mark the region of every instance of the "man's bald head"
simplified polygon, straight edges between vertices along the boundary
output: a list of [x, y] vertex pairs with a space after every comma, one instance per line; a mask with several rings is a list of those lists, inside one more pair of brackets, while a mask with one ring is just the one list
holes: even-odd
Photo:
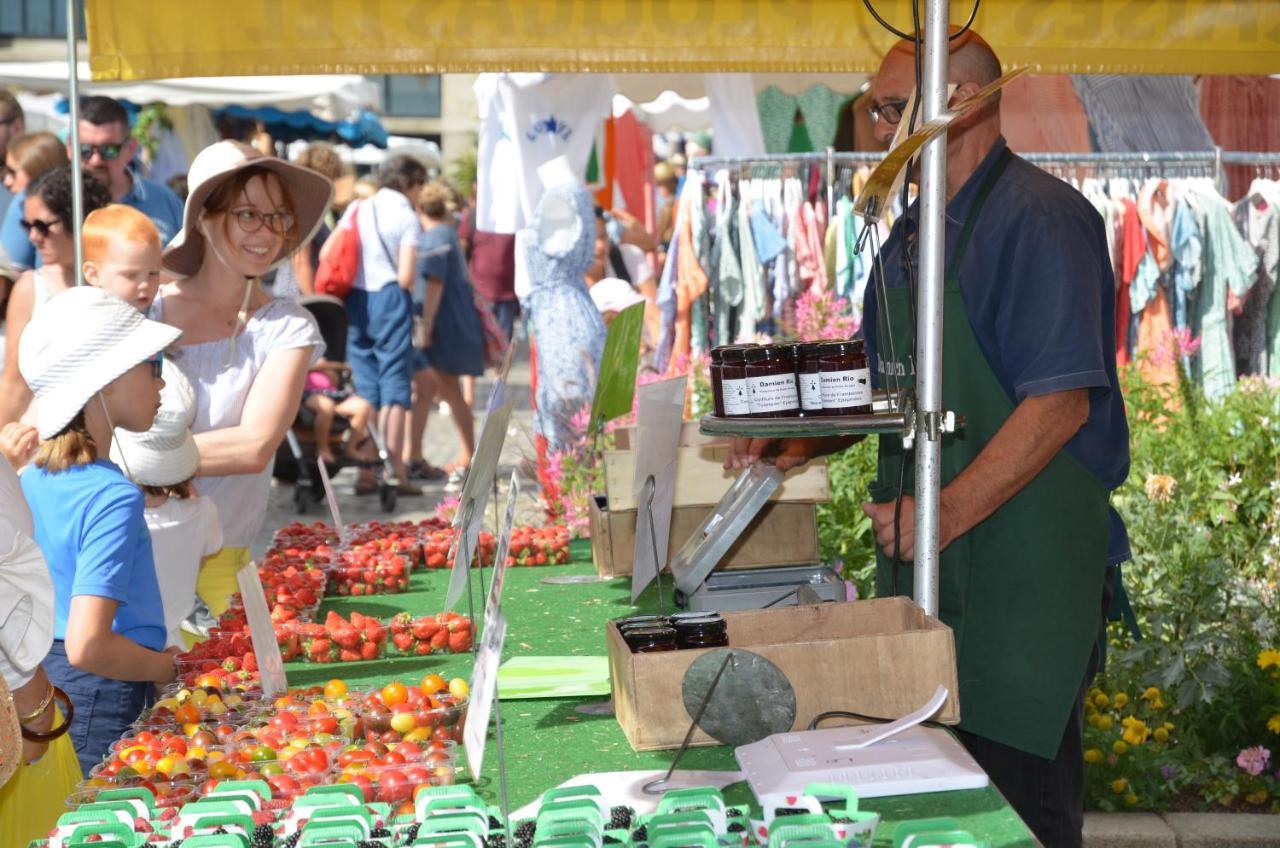
[[[948, 82], [960, 85], [969, 82], [976, 82], [980, 88], [998, 79], [1002, 73], [1000, 61], [988, 43], [975, 30], [969, 29], [959, 36], [949, 41], [949, 67]], [[885, 59], [886, 63], [897, 54], [911, 61], [914, 67], [915, 44], [913, 40], [902, 39], [896, 42]], [[952, 25], [953, 34], [959, 27]]]

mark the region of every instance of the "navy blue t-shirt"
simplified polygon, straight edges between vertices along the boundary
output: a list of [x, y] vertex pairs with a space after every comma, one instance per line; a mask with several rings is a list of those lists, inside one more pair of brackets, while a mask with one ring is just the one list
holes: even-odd
[[[1028, 397], [1076, 389], [1089, 389], [1090, 411], [1086, 422], [1067, 444], [1065, 449], [1110, 491], [1121, 486], [1129, 472], [1128, 428], [1115, 363], [1115, 287], [1102, 218], [1088, 200], [1072, 187], [1015, 155], [990, 191], [959, 268], [959, 283], [965, 310], [988, 364], [1014, 404]], [[946, 267], [950, 266], [966, 218], [988, 173], [1007, 146], [1002, 137], [946, 207]], [[916, 204], [897, 222], [881, 251], [886, 288], [906, 285], [900, 257], [903, 226], [918, 229]], [[874, 285], [866, 286], [863, 327], [875, 381], [880, 367], [876, 353], [877, 305]], [[1130, 558], [1127, 532], [1120, 516], [1112, 508], [1108, 558], [1111, 565]]]

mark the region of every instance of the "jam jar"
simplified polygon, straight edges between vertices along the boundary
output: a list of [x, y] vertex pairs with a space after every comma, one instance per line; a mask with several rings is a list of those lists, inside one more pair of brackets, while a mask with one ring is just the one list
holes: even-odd
[[796, 376], [802, 414], [810, 416], [823, 414], [821, 388], [820, 365], [818, 354], [822, 343], [810, 342], [802, 342], [790, 345], [796, 364]]
[[636, 615], [618, 619], [614, 622], [621, 635], [626, 636], [629, 631], [641, 627], [649, 627], [657, 625], [664, 625], [670, 623], [666, 616], [646, 614], [644, 615]]
[[679, 649], [726, 647], [728, 643], [726, 623], [720, 613], [680, 613], [672, 616], [672, 625], [676, 632], [676, 642]]
[[722, 347], [711, 348], [710, 355], [709, 376], [712, 394], [714, 414], [718, 417], [725, 417], [723, 401], [722, 378]]
[[748, 400], [749, 395], [745, 367], [745, 352], [754, 346], [727, 346], [721, 348], [721, 399], [723, 411], [719, 413], [726, 417], [748, 417], [751, 413]]
[[821, 345], [818, 351], [823, 409], [823, 415], [843, 415], [871, 413], [872, 394], [869, 363], [861, 340], [827, 342]]
[[668, 624], [658, 624], [646, 626], [636, 627], [627, 631], [624, 639], [634, 653], [643, 653], [673, 651], [677, 649], [676, 630]]
[[795, 367], [790, 354], [782, 345], [767, 345], [748, 349], [745, 353], [749, 403], [752, 418], [796, 417], [801, 414], [795, 374]]

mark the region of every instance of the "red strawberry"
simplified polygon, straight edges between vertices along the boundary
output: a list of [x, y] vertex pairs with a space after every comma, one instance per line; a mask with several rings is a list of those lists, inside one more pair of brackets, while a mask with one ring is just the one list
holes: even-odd
[[328, 659], [332, 648], [332, 644], [330, 640], [326, 638], [317, 638], [310, 641], [308, 648], [308, 654], [312, 659], [319, 660], [322, 658]]
[[377, 659], [380, 653], [380, 644], [372, 641], [365, 641], [361, 647], [361, 658], [364, 660], [372, 660]]
[[324, 626], [327, 630], [331, 630], [337, 626], [347, 623], [341, 616], [332, 610], [327, 613]]
[[332, 640], [341, 648], [349, 650], [357, 649], [361, 640], [361, 636], [360, 632], [348, 624], [345, 623], [332, 629], [330, 633]]
[[440, 628], [439, 623], [428, 617], [423, 617], [413, 621], [412, 630], [414, 637], [420, 640], [430, 640]]
[[472, 643], [472, 637], [469, 630], [463, 631], [459, 631], [448, 634], [448, 646], [450, 651], [454, 653], [462, 653], [470, 650]]
[[258, 664], [255, 653], [249, 652], [244, 655], [241, 667], [242, 670], [248, 672], [254, 672], [258, 670]]
[[393, 633], [407, 632], [411, 629], [412, 621], [412, 617], [410, 613], [406, 612], [399, 612], [391, 619], [390, 626]]
[[223, 661], [222, 668], [229, 672], [234, 672], [240, 670], [240, 665], [237, 659], [229, 657]]
[[407, 653], [412, 648], [414, 641], [412, 634], [408, 633], [394, 633], [392, 639], [393, 644], [399, 651]]
[[433, 642], [421, 641], [414, 646], [414, 654], [420, 656], [430, 655], [433, 651]]
[[447, 630], [441, 629], [434, 634], [429, 643], [432, 649], [444, 652], [447, 648], [450, 635]]
[[359, 651], [342, 648], [339, 653], [339, 662], [354, 662], [359, 661], [363, 658]]

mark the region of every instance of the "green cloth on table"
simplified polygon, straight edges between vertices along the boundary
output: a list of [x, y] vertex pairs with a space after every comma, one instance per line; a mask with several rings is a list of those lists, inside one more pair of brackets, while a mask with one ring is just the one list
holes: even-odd
[[[633, 752], [615, 718], [580, 715], [574, 708], [599, 698], [517, 700], [501, 703], [510, 804], [513, 810], [575, 775], [592, 772], [668, 768], [675, 751]], [[503, 657], [550, 655], [597, 656], [606, 653], [604, 625], [609, 620], [638, 612], [657, 612], [656, 589], [649, 588], [634, 609], [630, 603], [630, 578], [580, 585], [544, 585], [538, 581], [549, 575], [593, 574], [589, 541], [574, 541], [569, 566], [508, 569], [502, 606], [509, 625]], [[883, 818], [875, 844], [889, 845], [893, 826], [905, 819], [954, 816], [963, 828], [994, 846], [1033, 846], [1030, 832], [994, 788], [865, 800], [861, 808], [880, 812]], [[290, 686], [320, 685], [338, 676], [353, 690], [383, 685], [395, 677], [409, 684], [434, 671], [448, 677], [471, 675], [470, 654], [399, 658], [360, 663], [321, 665], [290, 663], [286, 665]], [[352, 610], [386, 619], [403, 609], [415, 615], [439, 613], [448, 581], [447, 570], [413, 573], [408, 594], [326, 600], [319, 616], [332, 609], [348, 616]], [[718, 746], [689, 749], [680, 765], [687, 769], [738, 769], [731, 748]], [[475, 789], [491, 803], [498, 803], [497, 758], [491, 733], [482, 779]], [[726, 792], [732, 803], [747, 803], [753, 799], [746, 784], [736, 784]], [[465, 595], [457, 611], [467, 612]], [[473, 602], [482, 603], [477, 589]]]

